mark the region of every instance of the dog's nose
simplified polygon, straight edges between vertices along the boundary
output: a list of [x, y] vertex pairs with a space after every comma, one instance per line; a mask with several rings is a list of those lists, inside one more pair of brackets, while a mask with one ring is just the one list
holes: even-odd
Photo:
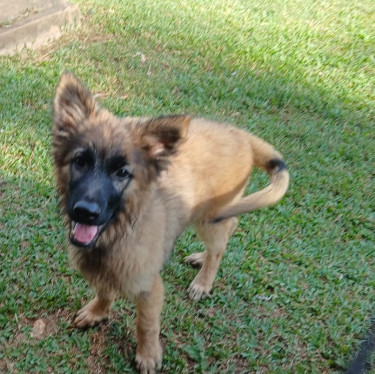
[[84, 201], [79, 201], [74, 205], [73, 210], [73, 212], [75, 216], [75, 219], [80, 222], [94, 222], [98, 217], [101, 211], [101, 210], [98, 204], [94, 202]]

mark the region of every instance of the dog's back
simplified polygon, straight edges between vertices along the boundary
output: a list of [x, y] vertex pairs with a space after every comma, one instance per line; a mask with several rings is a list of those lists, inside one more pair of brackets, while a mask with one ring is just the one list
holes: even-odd
[[[282, 165], [282, 157], [270, 144], [242, 130], [229, 125], [221, 124], [197, 118], [191, 120], [186, 138], [181, 144], [177, 154], [173, 159], [168, 169], [161, 178], [160, 183], [166, 188], [179, 196], [190, 215], [189, 220], [193, 221], [222, 219], [237, 215], [245, 211], [253, 210], [267, 205], [271, 205], [284, 195], [288, 185], [289, 175], [286, 169], [276, 170], [275, 174], [282, 175], [282, 179], [272, 186], [272, 192], [267, 194], [267, 202], [264, 196], [258, 196], [256, 208], [252, 209], [248, 205], [243, 208], [244, 203], [240, 199], [248, 183], [253, 166], [263, 167], [272, 175], [272, 168], [268, 162], [278, 160]], [[236, 203], [240, 204], [234, 212], [230, 211]], [[237, 212], [238, 208], [242, 212]]]

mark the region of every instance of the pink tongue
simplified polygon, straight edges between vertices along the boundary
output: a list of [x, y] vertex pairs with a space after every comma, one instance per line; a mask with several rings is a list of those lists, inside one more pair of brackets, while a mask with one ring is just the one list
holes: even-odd
[[76, 223], [73, 232], [74, 237], [78, 242], [83, 243], [89, 243], [93, 240], [96, 235], [98, 231], [98, 226], [93, 226]]

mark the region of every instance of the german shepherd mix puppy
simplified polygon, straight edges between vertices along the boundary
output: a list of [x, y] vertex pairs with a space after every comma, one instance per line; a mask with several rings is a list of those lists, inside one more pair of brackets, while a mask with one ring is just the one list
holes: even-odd
[[[106, 317], [117, 294], [135, 297], [137, 313], [137, 337], [136, 364], [141, 373], [153, 373], [161, 367], [162, 351], [159, 339], [160, 321], [164, 292], [160, 272], [177, 238], [190, 223], [194, 225], [200, 238], [205, 244], [206, 251], [188, 256], [185, 261], [202, 267], [188, 289], [191, 299], [198, 300], [209, 294], [229, 238], [239, 222], [235, 216], [273, 204], [284, 195], [288, 187], [289, 175], [281, 155], [269, 144], [259, 138], [237, 128], [183, 115], [148, 118], [116, 117], [96, 104], [91, 94], [73, 74], [65, 73], [58, 86], [54, 103], [53, 149], [57, 180], [57, 186], [69, 231], [71, 260], [96, 290], [96, 297], [79, 311], [74, 323], [79, 327], [92, 326]], [[270, 176], [270, 185], [260, 191], [242, 198], [253, 166], [264, 168]]]

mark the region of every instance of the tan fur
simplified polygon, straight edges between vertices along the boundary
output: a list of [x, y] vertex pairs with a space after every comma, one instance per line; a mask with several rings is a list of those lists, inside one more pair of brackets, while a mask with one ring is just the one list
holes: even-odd
[[[286, 169], [274, 170], [270, 165], [271, 160], [281, 160], [281, 156], [271, 145], [244, 131], [231, 126], [185, 116], [154, 119], [140, 118], [118, 118], [97, 106], [86, 88], [72, 74], [64, 74], [58, 87], [54, 104], [55, 122], [53, 133], [53, 145], [56, 168], [57, 185], [63, 209], [69, 196], [69, 165], [78, 147], [95, 146], [98, 152], [110, 153], [114, 149], [120, 149], [127, 157], [134, 171], [134, 178], [126, 191], [127, 201], [125, 208], [116, 219], [100, 236], [94, 248], [85, 250], [70, 246], [70, 259], [96, 290], [96, 298], [79, 311], [75, 323], [80, 327], [93, 325], [105, 317], [111, 306], [116, 294], [134, 296], [137, 307], [137, 325], [138, 343], [136, 360], [140, 373], [153, 373], [161, 364], [161, 347], [159, 342], [160, 320], [164, 292], [159, 274], [169, 254], [178, 235], [190, 224], [195, 225], [199, 236], [206, 246], [205, 252], [188, 256], [186, 262], [201, 265], [201, 269], [189, 288], [190, 298], [197, 300], [209, 294], [228, 240], [239, 222], [233, 216], [274, 203], [282, 197], [288, 187], [289, 175]], [[262, 167], [270, 174], [271, 184], [264, 190], [243, 198], [242, 194], [249, 181], [253, 165]]]

